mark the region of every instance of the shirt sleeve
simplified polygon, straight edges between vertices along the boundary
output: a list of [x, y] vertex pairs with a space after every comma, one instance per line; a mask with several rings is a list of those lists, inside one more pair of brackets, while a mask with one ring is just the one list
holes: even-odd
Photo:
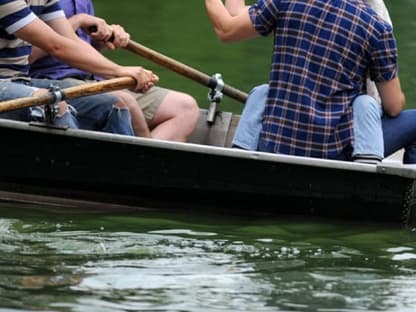
[[12, 34], [24, 27], [33, 21], [36, 17], [24, 0], [13, 1], [7, 0], [0, 0], [0, 25], [7, 33]]
[[42, 10], [39, 15], [39, 18], [46, 22], [52, 20], [59, 18], [65, 17], [65, 14], [61, 7], [58, 0], [48, 0], [44, 6], [43, 6]]
[[278, 5], [280, 1], [278, 0], [260, 0], [256, 3], [249, 7], [249, 15], [254, 27], [259, 34], [265, 36], [273, 32], [276, 26], [279, 10]]
[[370, 75], [372, 80], [376, 82], [382, 82], [389, 81], [395, 78], [398, 74], [398, 51], [396, 41], [393, 34], [391, 26], [386, 23], [384, 31], [381, 32], [372, 37], [371, 41], [372, 51], [370, 66]]

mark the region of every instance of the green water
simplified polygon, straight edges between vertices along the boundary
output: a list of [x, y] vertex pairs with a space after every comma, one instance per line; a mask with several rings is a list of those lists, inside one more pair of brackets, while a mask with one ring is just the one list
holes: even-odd
[[[253, 86], [267, 81], [271, 56], [272, 38], [260, 38], [239, 43], [228, 44], [220, 43], [216, 38], [207, 17], [203, 1], [187, 0], [139, 0], [123, 0], [118, 2], [101, 0], [95, 2], [97, 14], [105, 17], [112, 23], [124, 25], [131, 34], [133, 40], [183, 63], [210, 75], [221, 73], [226, 83], [244, 92], [249, 92]], [[416, 60], [414, 56], [416, 48], [416, 20], [415, 16], [416, 8], [416, 0], [386, 0], [394, 25], [400, 53], [399, 59], [401, 83], [407, 98], [408, 108], [416, 108]], [[135, 55], [125, 51], [107, 53], [108, 56], [124, 64], [140, 64], [153, 70], [161, 76], [160, 85], [184, 91], [193, 95], [198, 100], [200, 107], [206, 107], [208, 103], [207, 97], [208, 89], [204, 86]], [[219, 108], [224, 111], [229, 110], [236, 112], [241, 112], [242, 104], [225, 96]]]
[[[273, 219], [246, 219], [202, 214], [195, 211], [187, 215], [169, 214], [89, 215], [83, 216], [22, 211], [15, 207], [2, 207], [0, 213], [0, 311], [217, 311], [313, 311], [337, 312], [348, 311], [416, 311], [416, 235], [414, 231], [378, 224], [361, 224], [331, 220]], [[132, 34], [132, 39], [210, 75], [218, 72], [222, 74], [226, 83], [246, 92], [253, 86], [267, 80], [271, 42], [266, 38], [235, 44], [222, 44], [216, 40], [206, 16], [203, 1], [187, 0], [136, 0], [106, 1], [95, 1], [97, 13], [125, 26]], [[416, 44], [415, 20], [416, 0], [388, 0], [400, 49], [401, 81], [411, 107], [416, 107], [416, 61], [413, 56]], [[161, 76], [161, 85], [189, 92], [196, 97], [202, 107], [207, 105], [208, 88], [125, 51], [106, 53], [124, 64], [141, 64], [154, 70]], [[242, 104], [226, 97], [220, 105], [221, 110], [241, 111]]]
[[1, 208], [0, 231], [0, 307], [16, 311], [258, 311], [415, 311], [416, 304], [416, 232], [378, 224], [339, 223], [332, 220], [248, 219], [200, 214], [196, 210], [188, 214], [175, 214], [83, 215], [51, 215]]

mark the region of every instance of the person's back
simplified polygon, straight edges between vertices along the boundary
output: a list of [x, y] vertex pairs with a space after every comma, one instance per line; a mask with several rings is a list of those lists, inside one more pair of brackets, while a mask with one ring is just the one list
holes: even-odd
[[378, 81], [390, 81], [397, 73], [397, 52], [391, 27], [359, 1], [345, 0], [334, 1], [318, 0], [309, 1], [299, 0], [283, 0], [264, 3], [264, 8], [254, 4], [250, 9], [249, 14], [257, 31], [264, 35], [275, 32], [275, 40], [269, 93], [266, 105], [259, 145], [261, 151], [325, 158], [337, 158], [351, 147], [353, 140], [352, 108], [351, 103], [356, 96], [365, 92], [365, 77], [369, 67], [372, 78]]

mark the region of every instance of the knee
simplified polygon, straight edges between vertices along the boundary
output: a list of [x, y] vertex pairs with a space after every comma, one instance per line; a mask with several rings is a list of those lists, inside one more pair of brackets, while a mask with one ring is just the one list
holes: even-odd
[[246, 103], [252, 101], [256, 102], [263, 101], [265, 102], [269, 92], [269, 85], [267, 84], [262, 84], [257, 86], [256, 86], [252, 89], [248, 95], [248, 98]]
[[128, 108], [128, 104], [124, 101], [120, 99], [121, 100], [119, 100], [113, 104], [113, 106], [119, 109], [121, 109]]
[[263, 94], [268, 94], [269, 90], [269, 85], [267, 84], [262, 84], [257, 86], [256, 86], [249, 92], [251, 93], [255, 92], [259, 92]]
[[120, 91], [116, 91], [112, 93], [114, 94], [113, 95], [117, 97], [117, 101], [114, 104], [115, 107], [120, 108], [130, 108], [133, 106], [137, 105], [136, 99], [131, 95], [126, 92]]
[[183, 112], [185, 112], [187, 116], [193, 119], [198, 119], [199, 117], [200, 112], [199, 107], [196, 100], [191, 96], [187, 94], [183, 94], [182, 97], [181, 101], [182, 105], [181, 105]]
[[361, 95], [356, 98], [353, 102], [352, 107], [353, 105], [353, 112], [354, 118], [363, 118], [380, 119], [382, 115], [382, 109], [381, 105], [377, 102], [377, 100], [372, 97], [368, 95]]
[[368, 95], [359, 95], [353, 102], [353, 110], [359, 112], [359, 111], [368, 112], [374, 112], [378, 113], [381, 109], [381, 105], [372, 97]]

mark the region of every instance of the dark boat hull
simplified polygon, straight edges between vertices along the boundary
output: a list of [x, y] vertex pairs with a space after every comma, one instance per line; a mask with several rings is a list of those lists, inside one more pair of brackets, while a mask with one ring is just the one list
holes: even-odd
[[190, 209], [194, 211], [214, 211], [252, 215], [266, 215], [295, 214], [378, 220], [412, 225], [414, 221], [413, 211], [415, 205], [414, 194], [416, 171], [402, 166], [384, 165], [377, 166], [243, 151], [221, 147], [190, 143], [176, 143], [68, 129], [57, 129], [17, 122], [0, 121], [0, 133], [4, 143], [0, 158], [0, 196], [5, 200], [17, 202], [51, 204], [64, 209], [80, 209], [117, 210], [149, 208], [168, 209]]

